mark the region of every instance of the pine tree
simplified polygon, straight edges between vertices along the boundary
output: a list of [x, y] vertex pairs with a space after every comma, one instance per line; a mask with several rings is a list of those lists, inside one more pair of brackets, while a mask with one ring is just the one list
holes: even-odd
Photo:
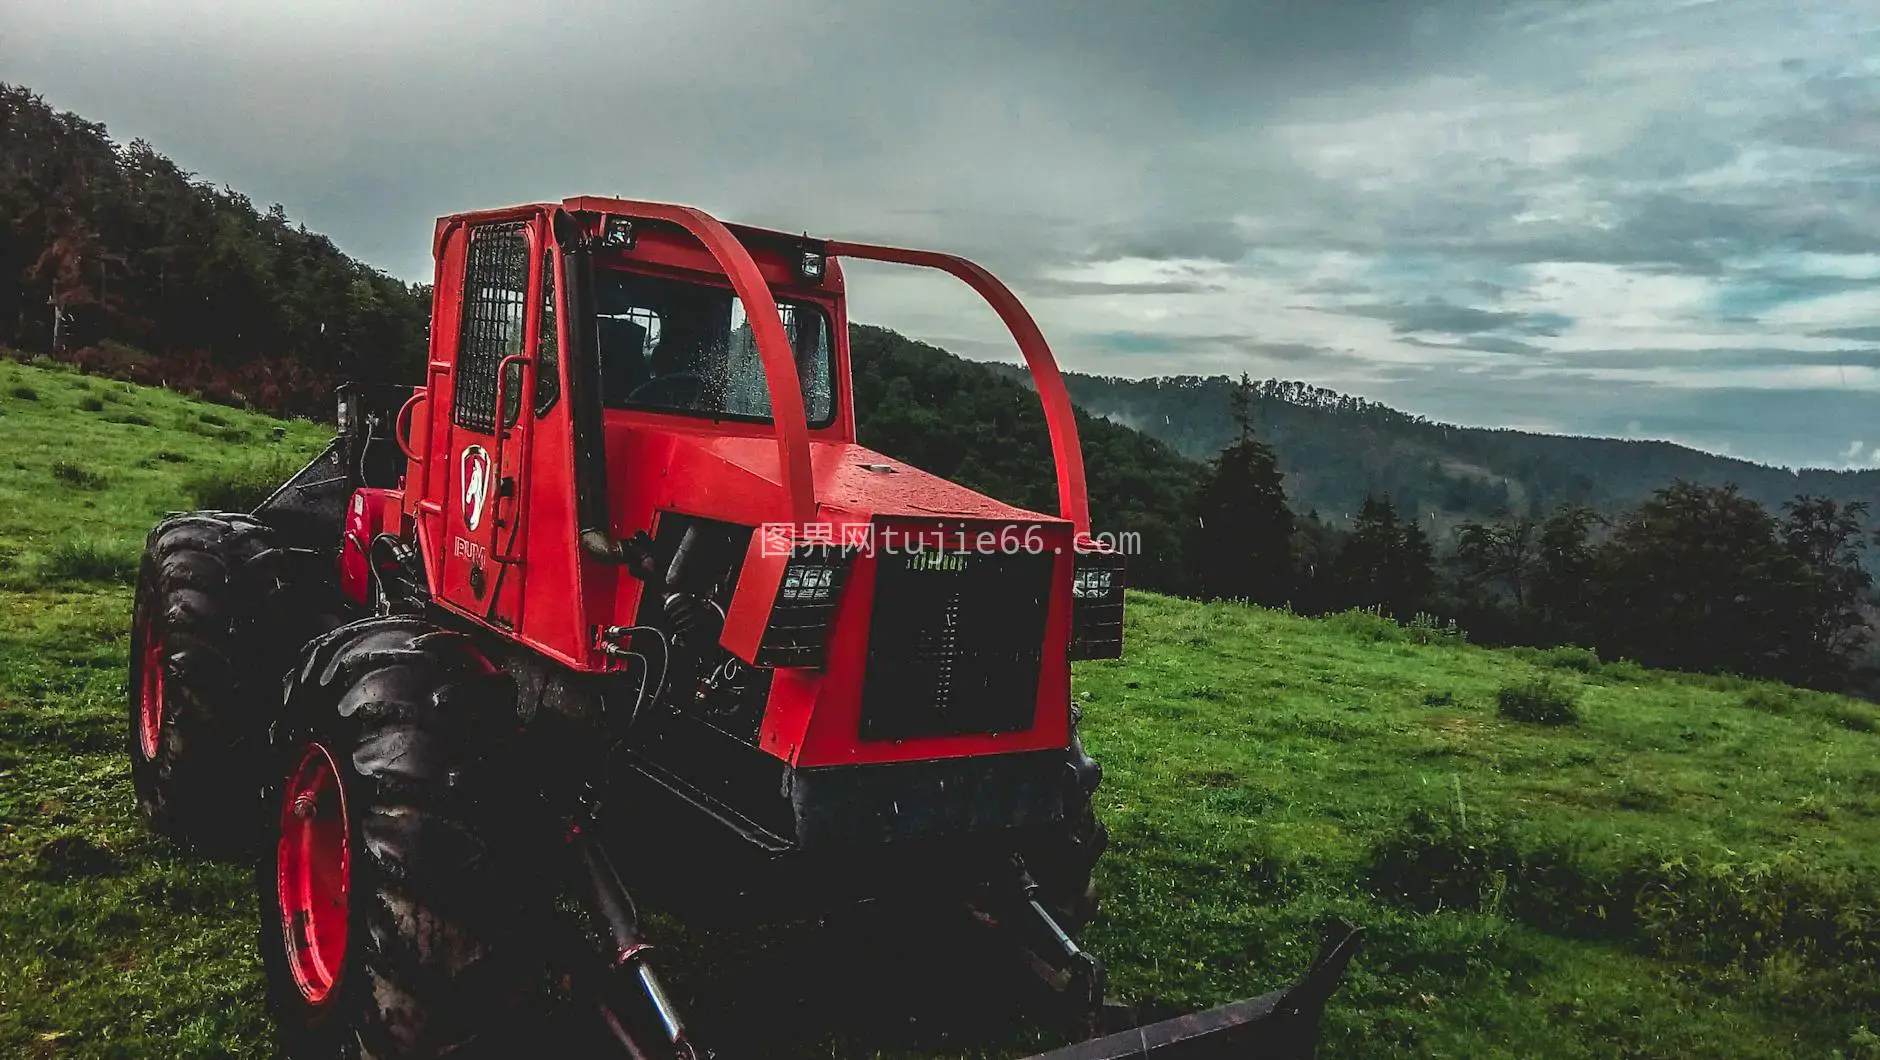
[[1538, 526], [1533, 572], [1527, 590], [1526, 602], [1541, 638], [1556, 642], [1586, 644], [1591, 642], [1590, 606], [1595, 557], [1591, 534], [1600, 517], [1590, 508], [1575, 505], [1562, 505]]
[[1860, 602], [1874, 581], [1861, 562], [1865, 544], [1861, 528], [1868, 506], [1863, 502], [1840, 503], [1825, 497], [1799, 496], [1783, 505], [1784, 517], [1780, 532], [1784, 544], [1803, 566], [1794, 603], [1800, 609], [1792, 627], [1796, 635], [1787, 665], [1798, 679], [1824, 688], [1843, 685], [1865, 626]]
[[1433, 549], [1428, 537], [1413, 516], [1399, 523], [1397, 545], [1383, 602], [1389, 614], [1405, 619], [1409, 618], [1426, 607], [1435, 582]]
[[1336, 576], [1345, 606], [1375, 606], [1395, 617], [1408, 618], [1425, 605], [1434, 579], [1432, 550], [1427, 537], [1414, 520], [1400, 520], [1395, 504], [1388, 498], [1367, 494], [1351, 531], [1340, 547], [1336, 562]]
[[1272, 449], [1254, 436], [1251, 423], [1252, 383], [1245, 375], [1231, 399], [1239, 436], [1208, 467], [1198, 490], [1195, 507], [1197, 524], [1190, 552], [1195, 584], [1204, 597], [1245, 599], [1268, 604], [1287, 603], [1294, 588], [1293, 517], [1285, 498], [1282, 476]]

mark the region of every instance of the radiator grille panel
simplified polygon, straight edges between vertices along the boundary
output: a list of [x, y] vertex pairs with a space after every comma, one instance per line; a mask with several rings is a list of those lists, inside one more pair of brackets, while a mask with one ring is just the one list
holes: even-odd
[[1017, 732], [1029, 729], [1034, 716], [1046, 615], [1054, 558], [1051, 554], [946, 553], [938, 563], [931, 553], [888, 552], [878, 555], [868, 665], [863, 692], [861, 738], [870, 741], [975, 733]]

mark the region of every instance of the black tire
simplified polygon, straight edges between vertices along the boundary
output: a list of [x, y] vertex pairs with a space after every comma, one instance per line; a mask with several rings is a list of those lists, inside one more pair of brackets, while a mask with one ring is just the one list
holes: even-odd
[[296, 646], [277, 619], [281, 552], [273, 546], [268, 528], [246, 515], [198, 511], [165, 519], [148, 536], [138, 575], [132, 631], [128, 709], [130, 770], [138, 808], [150, 829], [201, 853], [230, 857], [251, 849], [259, 830], [254, 798], [260, 776], [261, 741], [279, 703], [280, 678]]
[[[550, 908], [538, 835], [531, 835], [528, 802], [509, 788], [516, 773], [495, 758], [515, 738], [514, 684], [489, 664], [468, 638], [409, 615], [355, 621], [309, 643], [287, 686], [287, 716], [271, 736], [277, 778], [267, 792], [277, 842], [258, 867], [259, 947], [266, 974], [268, 1002], [286, 1057], [402, 1060], [440, 1056], [531, 1055], [540, 964], [530, 943]], [[327, 993], [315, 1001], [296, 977], [295, 942], [283, 896], [297, 863], [290, 848], [293, 774], [315, 743], [329, 750], [343, 799], [351, 883], [345, 891], [346, 934]]]

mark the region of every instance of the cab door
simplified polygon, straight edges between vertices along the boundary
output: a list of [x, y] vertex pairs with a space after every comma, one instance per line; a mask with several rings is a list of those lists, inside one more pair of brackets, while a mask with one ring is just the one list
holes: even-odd
[[520, 623], [524, 580], [522, 507], [535, 418], [526, 413], [532, 403], [542, 318], [543, 228], [538, 217], [471, 225], [464, 234], [462, 285], [453, 356], [449, 356], [451, 383], [445, 464], [441, 469], [444, 534], [440, 580], [444, 604], [494, 626], [513, 631]]

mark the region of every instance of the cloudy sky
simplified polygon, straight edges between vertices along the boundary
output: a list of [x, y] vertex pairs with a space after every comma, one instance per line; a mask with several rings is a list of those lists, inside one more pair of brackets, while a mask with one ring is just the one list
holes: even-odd
[[[676, 199], [749, 223], [960, 251], [991, 267], [1025, 296], [1065, 366], [1105, 374], [1234, 373], [1307, 380], [1451, 422], [1666, 439], [1777, 464], [1880, 467], [1880, 4], [1783, 0], [1258, 3], [1253, 0], [778, 0], [774, 3], [455, 0], [240, 2], [233, 0], [8, 0], [0, 28], [0, 76], [162, 150], [187, 168], [287, 210], [367, 261], [409, 279], [427, 278], [430, 219], [457, 210], [589, 192]], [[853, 314], [978, 358], [1017, 359], [992, 314], [946, 277], [852, 267]]]

